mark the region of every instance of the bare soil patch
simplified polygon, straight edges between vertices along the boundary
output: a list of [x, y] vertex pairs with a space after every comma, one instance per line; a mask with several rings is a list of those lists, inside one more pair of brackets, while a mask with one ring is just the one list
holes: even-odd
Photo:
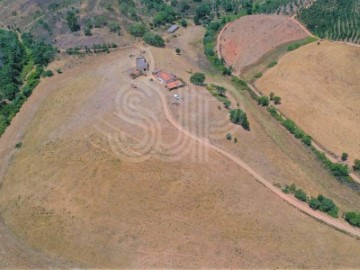
[[237, 74], [241, 74], [246, 71], [246, 68], [259, 62], [262, 57], [274, 50], [279, 46], [283, 44], [306, 38], [308, 35], [304, 29], [297, 24], [294, 20], [286, 16], [270, 15], [253, 15], [242, 17], [228, 24], [219, 38], [220, 41], [219, 48], [220, 53], [228, 65], [232, 66]]
[[348, 153], [351, 161], [360, 157], [360, 106], [360, 68], [358, 64], [360, 60], [360, 51], [358, 47], [324, 41], [321, 45], [310, 44], [283, 57], [277, 66], [267, 72], [264, 77], [257, 81], [256, 85], [263, 93], [268, 94], [273, 91], [282, 98], [281, 110], [297, 123], [319, 143], [339, 157], [344, 152]]

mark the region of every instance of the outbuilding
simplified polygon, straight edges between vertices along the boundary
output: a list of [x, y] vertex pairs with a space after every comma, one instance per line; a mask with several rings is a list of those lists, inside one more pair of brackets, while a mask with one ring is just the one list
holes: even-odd
[[147, 61], [144, 57], [137, 57], [136, 60], [136, 70], [140, 71], [141, 72], [145, 72], [149, 70], [149, 65]]
[[167, 33], [172, 33], [176, 32], [179, 28], [179, 26], [177, 25], [172, 25], [167, 31]]

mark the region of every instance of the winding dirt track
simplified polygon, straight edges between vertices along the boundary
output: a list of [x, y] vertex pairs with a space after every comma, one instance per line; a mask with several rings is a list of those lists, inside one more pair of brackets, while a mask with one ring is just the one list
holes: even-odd
[[[185, 135], [200, 143], [219, 154], [231, 160], [237, 164], [245, 170], [251, 175], [260, 183], [266, 187], [283, 200], [299, 210], [304, 213], [338, 230], [359, 238], [360, 238], [360, 230], [344, 223], [343, 223], [336, 219], [330, 217], [320, 212], [312, 210], [308, 205], [299, 201], [293, 197], [288, 196], [275, 186], [260, 175], [248, 165], [240, 158], [230, 154], [224, 150], [218, 147], [213, 144], [206, 138], [201, 138], [193, 134], [187, 130], [173, 118], [167, 103], [165, 96], [161, 92], [157, 91], [161, 99], [163, 110], [165, 117], [170, 124], [180, 132]], [[149, 85], [143, 83], [139, 81], [140, 87], [143, 88], [149, 88]], [[155, 67], [154, 58], [149, 50], [148, 51], [149, 53]]]

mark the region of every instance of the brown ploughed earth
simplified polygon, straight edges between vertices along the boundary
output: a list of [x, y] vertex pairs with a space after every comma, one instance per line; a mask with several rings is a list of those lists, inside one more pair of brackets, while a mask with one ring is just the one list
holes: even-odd
[[315, 43], [304, 46], [285, 56], [280, 60], [278, 65], [266, 72], [264, 76], [256, 81], [256, 87], [266, 95], [273, 91], [282, 98], [281, 111], [293, 120], [319, 143], [339, 157], [344, 152], [349, 154], [349, 165], [352, 165], [352, 160], [360, 158], [360, 64], [360, 47], [324, 41], [319, 46]]
[[233, 67], [236, 73], [241, 74], [246, 71], [247, 68], [258, 63], [262, 57], [271, 52], [281, 45], [306, 38], [308, 35], [306, 31], [293, 19], [287, 16], [271, 15], [253, 15], [242, 17], [228, 24], [219, 37], [219, 52], [227, 64]]
[[[179, 32], [178, 40], [172, 40], [168, 48], [160, 49], [140, 46], [97, 57], [42, 82], [30, 98], [0, 141], [0, 154], [6, 145], [15, 145], [18, 140], [23, 142], [22, 148], [12, 150], [7, 167], [1, 180], [0, 199], [0, 212], [6, 226], [19, 238], [39, 253], [39, 257], [59, 258], [79, 267], [140, 268], [218, 268], [222, 267], [251, 268], [269, 267], [294, 268], [356, 268], [360, 263], [360, 241], [323, 224], [293, 208], [269, 191], [235, 163], [210, 149], [205, 148], [170, 124], [165, 115], [161, 96], [165, 97], [173, 117], [186, 129], [197, 135], [208, 139], [222, 149], [245, 160], [256, 171], [271, 182], [285, 184], [295, 183], [313, 195], [321, 193], [334, 199], [343, 210], [354, 209], [359, 205], [359, 195], [336, 181], [321, 167], [305, 149], [263, 111], [254, 105], [247, 95], [235, 95], [236, 90], [225, 78], [208, 75], [208, 81], [225, 86], [248, 114], [251, 126], [250, 132], [229, 124], [227, 110], [217, 107], [222, 105], [202, 87], [194, 87], [189, 84], [190, 71], [198, 71], [202, 65], [200, 27], [189, 27], [187, 32]], [[141, 50], [152, 66], [175, 73], [187, 83], [186, 87], [168, 93], [158, 81], [150, 81], [151, 75], [133, 80], [129, 80], [128, 69], [134, 65], [133, 55], [138, 55]], [[224, 138], [228, 131], [238, 138], [238, 143], [230, 142]], [[176, 55], [172, 43], [183, 50], [183, 55]], [[0, 262], [10, 256], [0, 254]], [[178, 102], [174, 97], [175, 92], [181, 96]], [[21, 127], [21, 119], [27, 119]]]

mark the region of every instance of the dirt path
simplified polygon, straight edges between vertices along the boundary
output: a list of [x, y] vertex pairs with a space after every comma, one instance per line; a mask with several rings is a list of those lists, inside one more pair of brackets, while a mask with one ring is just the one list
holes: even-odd
[[[301, 202], [295, 198], [284, 194], [281, 190], [274, 186], [268, 181], [260, 175], [255, 171], [241, 159], [237, 157], [230, 154], [224, 150], [214, 145], [206, 138], [201, 138], [193, 134], [187, 130], [173, 118], [167, 103], [165, 96], [160, 92], [159, 93], [162, 104], [165, 117], [170, 124], [180, 132], [185, 135], [202, 144], [206, 147], [227, 158], [231, 160], [237, 164], [245, 170], [251, 175], [260, 183], [266, 187], [275, 194], [283, 200], [299, 210], [304, 213], [338, 230], [359, 238], [360, 238], [360, 230], [359, 230], [336, 219], [330, 217], [320, 212], [312, 210], [307, 204]], [[149, 88], [149, 85], [139, 81], [140, 88]], [[155, 58], [150, 54], [152, 53], [148, 49], [151, 59]]]

